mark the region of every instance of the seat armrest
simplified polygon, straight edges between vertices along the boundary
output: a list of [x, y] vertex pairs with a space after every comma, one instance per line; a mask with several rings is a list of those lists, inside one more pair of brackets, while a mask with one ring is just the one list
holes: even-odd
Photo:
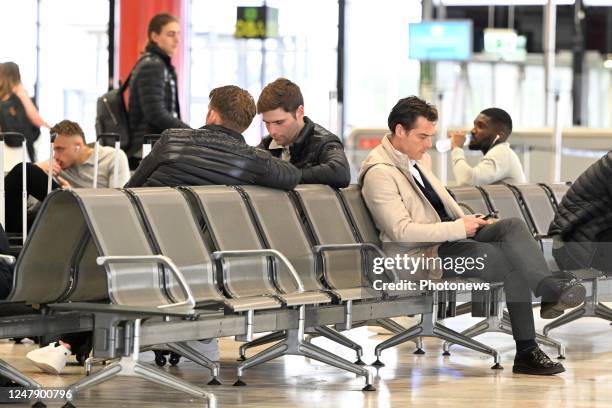
[[[145, 256], [101, 256], [96, 259], [98, 265], [103, 266], [111, 264], [130, 263], [149, 263], [153, 261], [168, 267], [181, 287], [186, 297], [185, 301], [169, 304], [156, 306], [161, 309], [179, 309], [181, 308], [191, 310], [195, 307], [195, 302], [193, 294], [184, 277], [174, 262], [168, 257], [161, 255], [147, 255]], [[107, 274], [111, 273], [108, 269]]]
[[291, 263], [280, 251], [272, 249], [259, 249], [257, 250], [234, 250], [216, 251], [211, 254], [214, 260], [221, 260], [225, 258], [234, 257], [268, 256], [275, 258], [286, 266], [298, 288], [297, 293], [304, 293], [304, 286], [295, 268]]

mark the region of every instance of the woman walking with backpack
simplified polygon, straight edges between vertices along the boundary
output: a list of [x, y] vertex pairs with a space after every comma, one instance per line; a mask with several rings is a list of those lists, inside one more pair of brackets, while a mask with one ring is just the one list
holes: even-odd
[[[50, 128], [47, 122], [43, 120], [34, 104], [30, 98], [22, 83], [19, 68], [17, 64], [13, 62], [0, 63], [0, 132], [18, 132], [23, 134], [26, 138], [29, 158], [33, 163], [35, 159], [34, 143], [40, 134], [40, 127]], [[17, 148], [21, 146], [21, 142], [10, 138], [6, 138], [5, 161], [5, 171], [9, 170], [16, 164], [21, 161], [21, 156]]]

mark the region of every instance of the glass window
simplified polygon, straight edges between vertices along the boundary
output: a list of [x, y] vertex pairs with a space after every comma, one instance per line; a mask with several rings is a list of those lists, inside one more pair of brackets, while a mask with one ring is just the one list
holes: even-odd
[[[268, 1], [266, 5], [279, 9], [279, 38], [263, 40], [249, 39], [235, 39], [233, 36], [238, 6], [262, 6], [262, 1], [229, 0], [222, 2], [211, 0], [191, 0], [191, 47], [190, 110], [191, 126], [203, 125], [208, 103], [208, 93], [215, 87], [230, 84], [237, 85], [248, 90], [256, 101], [263, 86], [280, 76], [285, 76], [300, 86], [305, 99], [305, 114], [324, 127], [330, 127], [330, 92], [336, 89], [336, 58], [338, 6], [336, 1], [314, 0], [304, 3], [297, 3], [291, 0]], [[266, 133], [258, 115], [244, 135], [248, 143], [257, 144]]]
[[36, 1], [32, 0], [18, 1], [0, 0], [0, 13], [2, 16], [2, 24], [0, 24], [0, 38], [3, 39], [0, 48], [0, 62], [13, 61], [19, 65], [22, 81], [30, 96], [34, 96], [34, 90], [36, 78]]
[[108, 76], [108, 37], [107, 33], [109, 0], [91, 0], [86, 2], [77, 0], [41, 0], [40, 5], [41, 30], [40, 81], [40, 109], [47, 121], [52, 124], [63, 119], [69, 119], [78, 122], [85, 132], [88, 142], [95, 140], [96, 99], [107, 90]]
[[347, 2], [346, 45], [347, 50], [345, 104], [346, 135], [355, 127], [385, 127], [390, 110], [400, 98], [413, 94], [419, 95], [420, 62], [408, 59], [408, 23], [421, 21], [421, 0], [378, 0], [375, 7], [371, 2], [361, 1]]

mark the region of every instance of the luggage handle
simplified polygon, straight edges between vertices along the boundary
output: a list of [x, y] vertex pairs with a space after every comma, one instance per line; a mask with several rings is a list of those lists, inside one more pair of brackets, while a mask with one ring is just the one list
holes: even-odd
[[22, 242], [25, 243], [27, 236], [27, 187], [26, 178], [27, 168], [26, 164], [27, 158], [27, 141], [24, 135], [19, 132], [2, 132], [0, 135], [0, 168], [3, 173], [1, 178], [0, 176], [0, 197], [1, 203], [0, 220], [4, 228], [5, 224], [5, 197], [4, 174], [4, 141], [6, 136], [12, 136], [21, 139], [22, 143]]
[[152, 144], [157, 141], [161, 138], [161, 134], [145, 134], [143, 138], [142, 158], [146, 157], [151, 151], [152, 149]]

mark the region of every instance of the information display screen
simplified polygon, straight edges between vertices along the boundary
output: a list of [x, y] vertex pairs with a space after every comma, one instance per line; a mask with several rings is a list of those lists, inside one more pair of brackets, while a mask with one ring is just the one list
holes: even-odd
[[408, 48], [409, 58], [424, 61], [466, 61], [470, 59], [472, 54], [472, 22], [469, 20], [440, 20], [417, 23], [413, 23], [409, 24], [409, 29]]

